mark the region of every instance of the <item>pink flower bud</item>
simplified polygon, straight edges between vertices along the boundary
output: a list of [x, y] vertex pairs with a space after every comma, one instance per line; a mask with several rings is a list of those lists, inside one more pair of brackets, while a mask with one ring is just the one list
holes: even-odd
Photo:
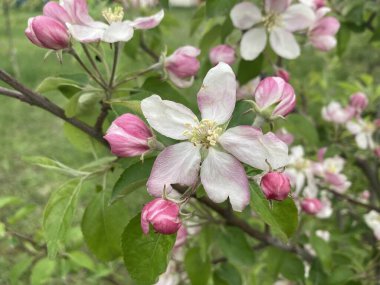
[[113, 121], [106, 134], [104, 137], [110, 145], [112, 153], [118, 156], [123, 157], [128, 157], [141, 155], [150, 149], [148, 143], [148, 139], [153, 136], [150, 130], [142, 120], [138, 117], [132, 114], [124, 114]]
[[43, 15], [48, 17], [53, 18], [63, 23], [63, 24], [68, 23], [72, 23], [73, 21], [70, 16], [67, 12], [59, 3], [50, 1], [43, 7]]
[[316, 9], [322, 8], [322, 7], [326, 6], [326, 1], [324, 0], [314, 0], [314, 2]]
[[337, 42], [335, 36], [338, 31], [340, 27], [340, 23], [336, 18], [332, 17], [323, 17], [316, 22], [311, 29], [309, 33], [310, 41], [313, 46], [318, 49], [322, 51], [326, 51], [330, 50], [336, 46]]
[[235, 49], [228, 45], [218, 45], [211, 49], [209, 56], [210, 60], [213, 65], [217, 65], [219, 62], [223, 62], [228, 64], [231, 65], [235, 62], [236, 59], [235, 54]]
[[316, 198], [305, 198], [301, 203], [301, 207], [304, 212], [311, 215], [315, 215], [316, 214], [322, 210], [323, 206], [320, 200]]
[[289, 179], [284, 173], [276, 172], [269, 172], [262, 177], [260, 186], [264, 194], [268, 200], [274, 200], [281, 201], [287, 198], [289, 193], [290, 193], [291, 188]]
[[257, 105], [262, 111], [269, 110], [273, 116], [285, 116], [291, 112], [294, 108], [296, 104], [296, 97], [293, 89], [291, 85], [285, 82], [282, 78], [278, 77], [268, 77], [261, 81], [256, 90], [254, 95], [255, 101]]
[[356, 92], [358, 93], [354, 93], [350, 98], [350, 106], [356, 109], [359, 113], [363, 111], [367, 106], [368, 104], [368, 100], [367, 96], [364, 93], [360, 92]]
[[44, 16], [37, 16], [37, 17], [29, 19], [27, 28], [25, 31], [26, 35], [31, 42], [40, 47], [55, 50], [61, 50], [69, 47], [70, 43], [70, 38], [66, 26], [62, 23], [52, 18]]
[[173, 73], [176, 77], [181, 78], [187, 78], [196, 75], [200, 67], [200, 64], [196, 57], [200, 54], [200, 50], [194, 47], [190, 46], [185, 46], [178, 49], [170, 56], [166, 60], [166, 68], [168, 72]]
[[144, 233], [148, 235], [149, 229], [149, 224], [151, 224], [156, 232], [163, 234], [173, 234], [177, 232], [181, 226], [181, 222], [179, 216], [179, 212], [180, 208], [178, 204], [161, 198], [158, 198], [145, 205], [142, 211], [141, 218], [141, 226]]
[[289, 72], [284, 69], [280, 68], [278, 70], [277, 68], [276, 75], [276, 76], [282, 78], [284, 81], [289, 82], [290, 80], [290, 76]]

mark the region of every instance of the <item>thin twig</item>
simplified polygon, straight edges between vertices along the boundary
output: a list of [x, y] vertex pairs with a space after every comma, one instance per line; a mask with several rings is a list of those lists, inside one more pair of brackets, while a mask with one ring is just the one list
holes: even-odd
[[145, 42], [144, 38], [143, 33], [141, 33], [140, 38], [140, 45], [141, 49], [145, 52], [155, 61], [159, 61], [159, 57], [154, 51], [149, 48]]
[[82, 47], [89, 61], [97, 74], [99, 78], [102, 82], [105, 86], [106, 84], [106, 82], [101, 73], [99, 69], [90, 52], [85, 44], [81, 44]]
[[[113, 64], [112, 68], [111, 75], [108, 86], [111, 88], [113, 87], [113, 83], [115, 78], [117, 67], [119, 59], [119, 43], [115, 43], [114, 46], [114, 55]], [[111, 98], [106, 98], [109, 99]]]

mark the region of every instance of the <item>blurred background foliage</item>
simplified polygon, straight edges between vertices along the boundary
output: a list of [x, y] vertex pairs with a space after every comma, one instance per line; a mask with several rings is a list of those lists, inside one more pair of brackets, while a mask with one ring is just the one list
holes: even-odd
[[[35, 155], [52, 158], [76, 168], [92, 160], [94, 154], [75, 150], [63, 134], [61, 121], [40, 110], [0, 96], [0, 254], [0, 284], [130, 284], [121, 261], [99, 263], [84, 245], [78, 218], [69, 233], [66, 252], [56, 260], [47, 259], [41, 229], [42, 210], [51, 192], [58, 188], [65, 179], [63, 175], [31, 165], [25, 158]], [[292, 75], [291, 81], [300, 99], [298, 106], [306, 116], [315, 118], [316, 127], [320, 129], [320, 108], [332, 99], [346, 102], [350, 94], [356, 91], [362, 91], [368, 94], [373, 105], [369, 112], [379, 112], [380, 80], [380, 1], [334, 0], [329, 2], [342, 24], [338, 37], [338, 48], [329, 53], [321, 53], [306, 45], [300, 58], [294, 61], [287, 61], [284, 66]], [[9, 72], [17, 75], [19, 80], [30, 87], [36, 88], [44, 78], [71, 73], [75, 65], [71, 58], [65, 57], [63, 64], [59, 64], [53, 55], [44, 60], [45, 51], [30, 44], [24, 34], [28, 18], [40, 13], [44, 2], [36, 0], [4, 0], [0, 38], [0, 66]], [[160, 27], [160, 35], [155, 30], [146, 34], [148, 43], [158, 52], [168, 45], [169, 53], [179, 46], [191, 44], [202, 48], [202, 68], [198, 78], [201, 79], [210, 67], [207, 56], [209, 48], [221, 42], [223, 35], [231, 26], [226, 14], [235, 1], [230, 1], [226, 6], [218, 5], [218, 1], [207, 1], [202, 7], [170, 8]], [[324, 266], [326, 273], [333, 275], [328, 284], [362, 284], [359, 279], [365, 276], [373, 284], [371, 278], [375, 262], [379, 260], [380, 256], [368, 256], [356, 236], [347, 234], [360, 226], [341, 216], [340, 229], [334, 229], [335, 221], [322, 221], [302, 221], [310, 230], [322, 227], [332, 232], [332, 243], [349, 244], [350, 248], [337, 252], [317, 237], [312, 238], [313, 245], [322, 256], [322, 264], [313, 264], [314, 268]], [[280, 273], [288, 279], [296, 281], [303, 272], [297, 272], [301, 261], [274, 249], [256, 257], [259, 265], [251, 273], [251, 284], [272, 284]], [[138, 54], [134, 41], [126, 44], [124, 57], [121, 63], [123, 70], [135, 70], [149, 63], [149, 59]], [[220, 265], [214, 273], [217, 284], [239, 284], [239, 274], [236, 278], [236, 267], [227, 263]], [[322, 131], [316, 139], [310, 133], [298, 138], [298, 143], [305, 142], [307, 151], [314, 151], [327, 141]], [[130, 194], [129, 199], [135, 201], [135, 208], [129, 206], [126, 221], [134, 216], [148, 198], [144, 195]], [[366, 188], [364, 180], [357, 176], [357, 168], [351, 168], [347, 173], [354, 186], [352, 191], [359, 193]], [[257, 61], [241, 72], [253, 75], [274, 73], [269, 64], [257, 68]], [[113, 1], [89, 0], [91, 15], [100, 15], [100, 10]], [[81, 204], [88, 205], [98, 189], [86, 185]], [[64, 105], [66, 99], [57, 92], [52, 92], [47, 95], [52, 100]], [[200, 85], [200, 80], [191, 89], [178, 91], [184, 95], [195, 94]], [[149, 9], [131, 9], [131, 15], [150, 13]], [[316, 275], [313, 284], [326, 284], [319, 281], [326, 277]], [[81, 217], [85, 210], [83, 205], [75, 216]], [[220, 247], [229, 246], [228, 242], [220, 240]], [[270, 257], [274, 255], [282, 257], [274, 261]], [[202, 233], [206, 240], [212, 233]], [[222, 272], [230, 272], [226, 280]], [[359, 281], [347, 281], [353, 276]]]

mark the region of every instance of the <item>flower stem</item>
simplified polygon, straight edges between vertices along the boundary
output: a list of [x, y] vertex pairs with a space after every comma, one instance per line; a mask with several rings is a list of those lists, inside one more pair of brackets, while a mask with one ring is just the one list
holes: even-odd
[[261, 117], [263, 116], [257, 115], [255, 118], [254, 122], [253, 122], [252, 126], [256, 128], [261, 128], [262, 126], [265, 122], [265, 118]]

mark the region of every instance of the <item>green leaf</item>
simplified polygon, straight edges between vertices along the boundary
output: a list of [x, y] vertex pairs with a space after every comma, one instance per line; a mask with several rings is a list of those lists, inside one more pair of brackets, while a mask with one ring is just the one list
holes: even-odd
[[211, 263], [207, 255], [206, 261], [202, 259], [201, 251], [199, 247], [195, 247], [188, 250], [185, 257], [184, 264], [192, 285], [202, 285], [207, 284], [211, 274]]
[[191, 24], [190, 35], [193, 36], [194, 34], [203, 22], [204, 18], [205, 18], [206, 8], [204, 4], [201, 4], [196, 11], [193, 17], [192, 16]]
[[287, 116], [286, 120], [280, 123], [291, 133], [294, 134], [295, 138], [300, 141], [304, 144], [311, 146], [315, 146], [315, 147], [319, 145], [319, 136], [316, 128], [314, 124], [306, 117], [299, 114], [292, 114]]
[[141, 108], [141, 101], [137, 100], [112, 100], [110, 103], [113, 105], [118, 105], [126, 107], [128, 111], [130, 111], [135, 114], [139, 115], [143, 115]]
[[58, 252], [59, 244], [64, 241], [67, 231], [70, 229], [77, 203], [83, 180], [75, 179], [68, 182], [62, 186], [52, 194], [46, 206], [43, 217], [43, 227], [45, 238], [47, 242], [48, 252], [49, 257], [54, 258]]
[[344, 24], [341, 24], [341, 26], [337, 34], [337, 53], [339, 57], [343, 57], [342, 56], [346, 50], [350, 39], [351, 33], [350, 29]]
[[121, 255], [121, 243], [120, 245], [121, 235], [123, 230], [128, 221], [128, 208], [123, 203], [119, 203], [109, 206], [108, 203], [109, 196], [104, 190], [95, 194], [91, 202], [86, 209], [81, 223], [81, 227], [85, 242], [95, 256], [99, 259], [105, 261], [113, 260]]
[[44, 79], [36, 89], [37, 92], [41, 93], [45, 93], [53, 91], [59, 91], [68, 98], [69, 98], [83, 89], [82, 85], [76, 81], [71, 79], [60, 77], [49, 77], [45, 79]]
[[2, 196], [4, 197], [0, 197], [0, 209], [7, 206], [13, 205], [17, 205], [23, 202], [23, 200], [21, 198], [13, 196]]
[[20, 280], [23, 275], [28, 269], [32, 264], [33, 260], [34, 259], [30, 256], [25, 255], [20, 258], [17, 258], [16, 262], [15, 262], [13, 267], [10, 270], [9, 276], [10, 284], [14, 285], [21, 284], [21, 280]]
[[235, 0], [207, 0], [206, 3], [206, 14], [208, 18], [212, 17], [229, 15], [230, 11], [237, 1]]
[[240, 274], [236, 267], [228, 263], [223, 263], [214, 273], [213, 277], [214, 279], [214, 285], [241, 285], [242, 283], [242, 279]]
[[293, 201], [290, 197], [283, 201], [274, 201], [271, 209], [268, 201], [264, 196], [260, 188], [256, 185], [251, 184], [252, 195], [251, 202], [251, 206], [262, 219], [265, 223], [269, 225], [274, 233], [279, 236], [282, 240], [286, 240], [292, 236], [297, 228], [298, 222], [298, 210]]
[[21, 220], [22, 220], [27, 216], [31, 214], [32, 212], [36, 210], [36, 205], [26, 205], [17, 210], [13, 215], [7, 217], [7, 222], [10, 224], [14, 224]]
[[248, 61], [241, 59], [239, 65], [237, 74], [237, 78], [241, 86], [245, 84], [256, 77], [261, 73], [263, 66], [264, 61], [264, 57], [262, 53], [259, 57], [252, 61]]
[[163, 8], [168, 9], [169, 7], [169, 0], [159, 0], [160, 4]]
[[200, 41], [199, 46], [202, 51], [203, 52], [207, 53], [210, 49], [213, 46], [219, 42], [221, 37], [222, 25], [218, 24], [214, 26], [208, 31], [204, 34]]
[[251, 266], [254, 262], [254, 254], [253, 250], [249, 245], [244, 234], [240, 229], [233, 227], [226, 227], [221, 230], [219, 235], [217, 239], [219, 246], [223, 252], [226, 258], [232, 263], [241, 266]]
[[310, 236], [310, 242], [314, 250], [316, 251], [318, 258], [321, 262], [323, 266], [326, 271], [330, 270], [332, 265], [332, 250], [330, 246], [326, 241], [315, 235]]
[[117, 181], [112, 191], [111, 203], [115, 202], [115, 201], [128, 195], [138, 189], [145, 187], [147, 181], [152, 169], [155, 158], [149, 158], [144, 160], [144, 162], [140, 161], [126, 168]]
[[141, 225], [141, 214], [139, 214], [133, 218], [126, 227], [122, 235], [122, 248], [125, 264], [129, 274], [138, 284], [154, 284], [160, 275], [165, 272], [170, 258], [171, 251], [175, 243], [176, 235], [164, 235], [156, 233], [152, 230], [146, 235], [142, 232]]
[[95, 271], [95, 265], [91, 258], [88, 255], [81, 251], [74, 251], [69, 253], [68, 252], [68, 256], [71, 261], [79, 266], [83, 268], [85, 268], [91, 271]]
[[[33, 268], [32, 271], [30, 279], [30, 284], [33, 285], [38, 285], [47, 284], [47, 283], [50, 279], [50, 278], [54, 271], [56, 265], [55, 261], [51, 260], [47, 258], [42, 258], [44, 259], [39, 260]], [[49, 284], [51, 284], [50, 281]]]

